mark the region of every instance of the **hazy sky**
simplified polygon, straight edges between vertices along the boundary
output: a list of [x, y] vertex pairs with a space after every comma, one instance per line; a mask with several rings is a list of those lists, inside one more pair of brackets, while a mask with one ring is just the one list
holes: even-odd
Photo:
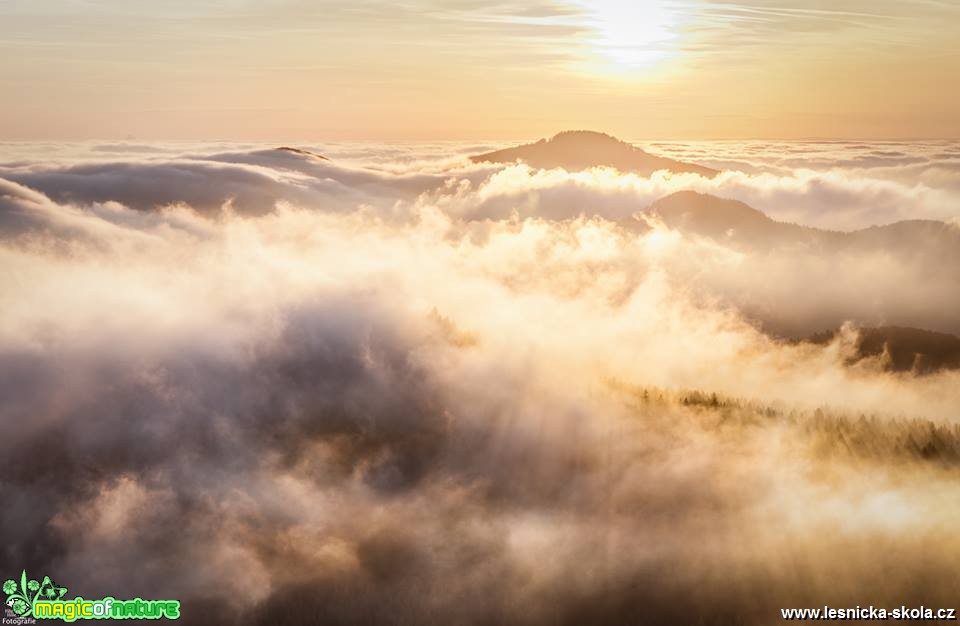
[[755, 0], [740, 2], [721, 0], [535, 0], [528, 2], [473, 0], [352, 0], [348, 2], [293, 0], [0, 0], [0, 139], [67, 139], [135, 137], [141, 139], [439, 139], [534, 138], [569, 128], [592, 128], [627, 137], [676, 139], [835, 137], [876, 138], [959, 137], [960, 2], [949, 0]]

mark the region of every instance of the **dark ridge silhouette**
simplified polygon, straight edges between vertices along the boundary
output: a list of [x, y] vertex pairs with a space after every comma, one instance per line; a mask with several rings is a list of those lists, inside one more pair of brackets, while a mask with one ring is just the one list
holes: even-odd
[[[726, 247], [750, 254], [772, 255], [781, 260], [795, 254], [818, 257], [839, 267], [848, 262], [872, 257], [887, 258], [920, 272], [945, 272], [949, 277], [960, 264], [960, 229], [954, 225], [930, 220], [909, 220], [847, 232], [833, 231], [777, 221], [742, 202], [689, 191], [681, 191], [662, 198], [630, 219], [620, 221], [621, 226], [641, 233], [651, 228], [647, 218], [654, 218], [677, 231], [714, 240]], [[956, 333], [960, 328], [948, 310], [921, 311], [904, 301], [901, 295], [888, 288], [872, 293], [872, 303], [833, 300], [815, 310], [802, 307], [796, 311], [789, 307], [777, 307], [775, 315], [768, 306], [758, 302], [741, 302], [737, 305], [769, 335], [790, 340], [804, 340], [817, 331], [839, 327], [846, 320], [868, 327], [882, 326]], [[893, 341], [890, 368], [899, 371], [913, 370], [922, 372], [955, 366], [949, 348], [943, 355], [937, 350], [913, 348], [918, 336], [904, 336], [902, 332], [885, 338]], [[863, 350], [882, 351], [883, 342], [868, 331]], [[915, 363], [914, 353], [921, 355]]]
[[[934, 248], [944, 255], [944, 261], [960, 262], [960, 229], [947, 223], [931, 220], [908, 220], [847, 232], [827, 230], [774, 220], [762, 212], [740, 201], [689, 191], [679, 191], [659, 199], [642, 212], [647, 215], [655, 216], [671, 228], [711, 238], [728, 244], [755, 249], [768, 249], [781, 246], [810, 246], [827, 251], [884, 249], [906, 254], [925, 254]], [[643, 223], [635, 220], [622, 223], [633, 228], [643, 228]]]
[[[960, 338], [954, 335], [915, 328], [891, 326], [864, 328], [858, 330], [855, 355], [850, 359], [850, 363], [855, 363], [865, 358], [882, 357], [885, 368], [890, 371], [927, 374], [946, 369], [960, 369]], [[830, 330], [815, 334], [805, 340], [810, 343], [825, 344], [833, 340], [839, 330]]]
[[322, 155], [305, 150], [302, 149], [284, 146], [276, 148], [275, 150], [289, 152], [295, 154], [301, 155], [323, 160], [329, 160], [329, 158]]
[[574, 171], [603, 166], [615, 168], [622, 172], [629, 172], [647, 176], [658, 170], [668, 170], [675, 173], [693, 173], [711, 177], [719, 172], [709, 168], [653, 155], [637, 147], [600, 132], [579, 130], [561, 132], [549, 139], [471, 157], [474, 162], [512, 163], [520, 160], [532, 167], [546, 169], [559, 168]]
[[771, 247], [791, 242], [814, 242], [840, 234], [776, 221], [762, 212], [740, 201], [689, 191], [680, 191], [660, 199], [645, 210], [646, 214], [657, 217], [669, 227], [722, 241], [726, 243], [743, 244], [753, 247]]

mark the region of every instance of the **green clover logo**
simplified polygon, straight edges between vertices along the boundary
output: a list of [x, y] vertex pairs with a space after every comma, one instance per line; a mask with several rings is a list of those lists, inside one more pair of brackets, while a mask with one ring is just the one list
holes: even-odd
[[29, 617], [32, 613], [34, 604], [38, 599], [51, 600], [61, 600], [67, 592], [67, 588], [58, 586], [47, 576], [43, 577], [42, 583], [34, 579], [28, 580], [24, 569], [21, 574], [19, 583], [13, 579], [9, 579], [3, 582], [2, 589], [3, 593], [7, 595], [6, 603], [18, 617]]

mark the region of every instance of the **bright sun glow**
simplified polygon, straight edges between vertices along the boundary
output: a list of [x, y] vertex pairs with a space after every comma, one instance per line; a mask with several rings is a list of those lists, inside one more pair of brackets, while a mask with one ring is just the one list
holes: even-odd
[[646, 0], [638, 2], [628, 2], [620, 0], [576, 0], [576, 4], [583, 9], [584, 22], [593, 32], [590, 41], [596, 57], [604, 63], [606, 71], [629, 72], [650, 68], [676, 55], [681, 14], [670, 0]]

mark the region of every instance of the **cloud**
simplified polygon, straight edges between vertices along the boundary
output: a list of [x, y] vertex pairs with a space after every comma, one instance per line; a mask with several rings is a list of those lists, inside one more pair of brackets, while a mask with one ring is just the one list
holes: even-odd
[[217, 212], [227, 203], [245, 214], [270, 211], [277, 202], [287, 202], [317, 210], [348, 211], [364, 205], [386, 213], [424, 193], [439, 196], [457, 190], [465, 180], [478, 192], [467, 202], [451, 208], [467, 218], [502, 217], [514, 210], [559, 220], [583, 214], [622, 219], [673, 192], [688, 189], [741, 200], [779, 220], [830, 229], [849, 230], [909, 219], [955, 220], [960, 192], [960, 160], [936, 156], [954, 145], [950, 143], [911, 144], [714, 142], [706, 144], [660, 144], [650, 145], [654, 152], [727, 170], [716, 178], [661, 174], [647, 178], [602, 171], [569, 173], [471, 164], [463, 157], [490, 146], [427, 145], [414, 150], [408, 145], [350, 145], [310, 146], [306, 149], [335, 158], [330, 162], [262, 146], [169, 144], [159, 148], [182, 156], [164, 157], [148, 151], [132, 155], [125, 161], [103, 162], [95, 150], [84, 153], [72, 148], [73, 162], [44, 162], [42, 153], [24, 152], [24, 160], [0, 167], [0, 176], [40, 191], [57, 201], [81, 204], [114, 201], [142, 210], [180, 203], [208, 212]]
[[922, 182], [907, 184], [896, 180], [871, 178], [842, 170], [797, 170], [788, 175], [726, 171], [710, 179], [693, 174], [655, 173], [648, 178], [604, 169], [569, 173], [562, 170], [533, 170], [522, 165], [505, 168], [477, 185], [451, 183], [428, 196], [429, 201], [440, 203], [468, 219], [502, 218], [516, 211], [523, 215], [534, 215], [554, 219], [564, 219], [583, 215], [597, 215], [611, 219], [623, 219], [645, 208], [658, 199], [677, 191], [688, 190], [741, 200], [778, 220], [837, 230], [852, 230], [909, 219], [932, 219], [948, 221], [956, 217], [956, 191], [945, 186], [933, 187]]
[[[185, 204], [200, 211], [216, 213], [226, 205], [242, 213], [259, 214], [272, 211], [277, 202], [287, 202], [332, 211], [351, 210], [362, 204], [371, 204], [385, 210], [401, 199], [411, 199], [420, 193], [441, 184], [448, 174], [442, 171], [398, 173], [335, 164], [306, 155], [271, 149], [253, 151], [190, 155], [171, 160], [146, 159], [117, 162], [94, 161], [71, 164], [49, 164], [21, 163], [0, 167], [0, 177], [40, 191], [59, 202], [85, 204], [114, 201], [144, 211], [177, 204]], [[476, 177], [483, 168], [473, 168]]]
[[[764, 624], [781, 606], [872, 602], [950, 604], [958, 545], [950, 496], [959, 447], [953, 427], [960, 396], [957, 372], [917, 376], [885, 372], [878, 358], [847, 365], [856, 331], [848, 327], [824, 347], [773, 340], [744, 314], [751, 302], [799, 320], [882, 302], [886, 312], [922, 317], [956, 309], [953, 273], [893, 252], [848, 250], [827, 259], [811, 249], [753, 252], [656, 224], [630, 229], [608, 218], [624, 217], [681, 179], [531, 171], [521, 166], [486, 170], [446, 162], [427, 175], [427, 159], [412, 158], [374, 171], [265, 152], [227, 152], [106, 164], [17, 166], [36, 186], [6, 180], [0, 188], [0, 381], [4, 507], [0, 571], [47, 572], [83, 596], [180, 597], [186, 623], [588, 623], [734, 621]], [[184, 207], [146, 210], [159, 198], [210, 198], [211, 205], [249, 184], [251, 190], [235, 212]], [[328, 179], [336, 211], [311, 196]], [[883, 588], [865, 585], [880, 567], [886, 574]], [[56, 200], [35, 189], [42, 186], [72, 200]]]

